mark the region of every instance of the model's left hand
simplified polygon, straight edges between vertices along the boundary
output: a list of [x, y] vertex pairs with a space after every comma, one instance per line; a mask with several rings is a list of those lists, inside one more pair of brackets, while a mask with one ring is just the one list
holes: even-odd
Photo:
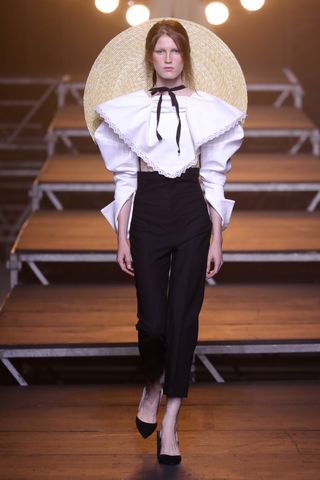
[[[222, 246], [222, 241], [213, 241], [211, 245], [210, 246], [208, 254], [207, 262], [206, 279], [211, 278], [218, 273], [223, 263]], [[213, 265], [213, 270], [212, 267], [212, 263]]]

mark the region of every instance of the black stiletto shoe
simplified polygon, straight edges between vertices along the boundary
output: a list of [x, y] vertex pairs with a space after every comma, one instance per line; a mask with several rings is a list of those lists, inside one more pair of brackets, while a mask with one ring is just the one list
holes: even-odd
[[[160, 454], [161, 448], [161, 435], [160, 431], [157, 431], [157, 457], [160, 464], [171, 465], [176, 465], [180, 463], [181, 461], [181, 455], [176, 455]], [[176, 438], [177, 444], [179, 444], [177, 432], [176, 433]]]
[[[153, 423], [145, 422], [140, 419], [136, 415], [136, 424], [137, 428], [141, 435], [145, 438], [149, 437], [156, 429], [157, 425], [157, 423]], [[146, 395], [146, 387], [144, 387], [141, 399], [139, 404], [138, 411]], [[158, 412], [161, 401], [163, 394], [163, 389], [161, 389], [159, 397], [158, 407], [157, 408], [157, 412]]]

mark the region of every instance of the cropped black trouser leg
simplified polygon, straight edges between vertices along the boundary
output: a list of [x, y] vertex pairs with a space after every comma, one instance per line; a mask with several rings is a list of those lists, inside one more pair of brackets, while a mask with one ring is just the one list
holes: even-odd
[[187, 397], [191, 365], [198, 336], [198, 320], [204, 296], [206, 266], [212, 225], [205, 200], [198, 180], [199, 168], [189, 168], [180, 177], [168, 178], [156, 172], [138, 172], [138, 183], [133, 208], [130, 230], [130, 241], [137, 298], [137, 324], [139, 352], [146, 380], [154, 381], [165, 371], [164, 393], [171, 397]]

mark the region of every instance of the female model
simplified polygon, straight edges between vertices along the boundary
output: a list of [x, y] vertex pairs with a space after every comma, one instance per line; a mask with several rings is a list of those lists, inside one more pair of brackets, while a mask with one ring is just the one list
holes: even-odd
[[[157, 434], [158, 459], [160, 463], [176, 464], [181, 461], [177, 432], [177, 421], [183, 398], [187, 397], [191, 365], [198, 334], [198, 319], [204, 296], [205, 280], [214, 276], [220, 269], [223, 262], [222, 249], [222, 232], [229, 223], [234, 201], [225, 198], [223, 188], [227, 173], [231, 168], [230, 157], [240, 147], [243, 137], [242, 121], [246, 118], [244, 112], [215, 96], [195, 88], [188, 32], [180, 22], [170, 19], [163, 19], [154, 24], [147, 34], [145, 44], [145, 65], [153, 80], [152, 89], [141, 89], [112, 99], [98, 105], [95, 110], [104, 120], [95, 132], [95, 138], [108, 169], [113, 172], [116, 185], [115, 200], [101, 211], [117, 233], [118, 245], [117, 260], [122, 270], [134, 278], [137, 297], [137, 318], [138, 344], [146, 381], [136, 416], [136, 426], [144, 439], [152, 434], [157, 426], [156, 417], [163, 392], [167, 397], [166, 408], [161, 429]], [[203, 195], [199, 179], [199, 174], [205, 191]]]

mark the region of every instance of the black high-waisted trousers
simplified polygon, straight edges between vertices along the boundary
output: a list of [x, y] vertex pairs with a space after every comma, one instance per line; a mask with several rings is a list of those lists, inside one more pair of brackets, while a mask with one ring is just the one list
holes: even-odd
[[138, 171], [137, 176], [137, 188], [134, 201], [129, 235], [137, 299], [137, 318], [138, 342], [140, 358], [146, 381], [152, 381], [158, 378], [165, 372], [163, 391], [168, 397], [187, 397], [192, 359], [198, 336], [198, 318], [204, 296], [206, 268], [212, 224], [199, 181], [199, 168], [192, 167], [186, 170], [180, 177], [169, 178], [154, 171]]

